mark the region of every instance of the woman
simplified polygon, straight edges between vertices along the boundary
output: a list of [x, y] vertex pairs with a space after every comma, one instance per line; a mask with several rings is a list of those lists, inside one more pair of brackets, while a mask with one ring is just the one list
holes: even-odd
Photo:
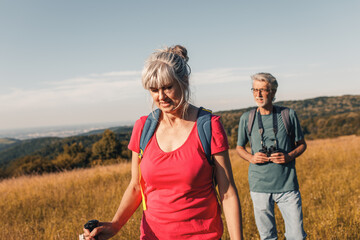
[[[140, 204], [143, 192], [146, 205], [142, 218], [140, 239], [220, 239], [223, 232], [220, 207], [216, 195], [212, 180], [213, 168], [208, 162], [204, 153], [198, 136], [196, 123], [199, 109], [189, 103], [189, 79], [190, 69], [187, 63], [188, 59], [187, 50], [183, 47], [178, 45], [173, 47], [159, 50], [151, 55], [144, 68], [142, 75], [142, 82], [145, 89], [149, 90], [155, 105], [161, 110], [156, 130], [148, 143], [142, 159], [139, 160], [140, 147], [139, 146], [141, 133], [147, 117], [142, 117], [135, 123], [131, 139], [128, 147], [132, 152], [132, 174], [131, 181], [125, 192], [115, 216], [111, 222], [102, 222], [91, 233], [85, 228], [84, 232], [86, 239], [94, 239], [95, 235], [100, 240], [107, 239], [115, 235], [133, 214]], [[236, 187], [234, 183], [228, 152], [227, 138], [218, 116], [211, 115], [211, 122], [212, 130], [211, 151], [215, 164], [215, 177], [218, 185], [220, 198], [223, 208], [231, 239], [242, 239], [241, 209]], [[141, 182], [139, 180], [141, 171]]]

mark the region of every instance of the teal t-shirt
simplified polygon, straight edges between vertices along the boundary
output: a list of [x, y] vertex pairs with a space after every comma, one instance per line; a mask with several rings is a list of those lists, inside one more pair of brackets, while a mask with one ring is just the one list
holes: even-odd
[[[299, 189], [295, 166], [295, 160], [285, 164], [277, 164], [272, 162], [261, 164], [250, 164], [248, 172], [250, 191], [257, 192], [274, 193], [290, 191]], [[286, 154], [292, 150], [292, 142], [296, 142], [304, 138], [296, 113], [290, 108], [289, 115], [290, 121], [292, 128], [292, 141], [290, 138], [287, 134], [282, 118], [281, 113], [277, 112], [278, 131], [276, 136], [277, 148]], [[266, 115], [261, 115], [264, 130], [263, 137], [265, 146], [268, 148], [274, 145], [275, 135], [273, 129], [273, 113]], [[247, 126], [249, 115], [249, 111], [240, 116], [237, 145], [244, 147], [249, 141], [249, 136], [247, 132]], [[256, 113], [251, 134], [251, 150], [253, 154], [262, 149], [261, 142], [261, 136], [259, 132], [258, 118]]]

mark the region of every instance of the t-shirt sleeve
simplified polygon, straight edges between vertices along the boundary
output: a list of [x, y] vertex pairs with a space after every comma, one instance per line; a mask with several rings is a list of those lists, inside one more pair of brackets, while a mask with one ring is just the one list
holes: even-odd
[[220, 116], [213, 115], [211, 119], [212, 134], [211, 145], [211, 154], [213, 155], [217, 153], [225, 151], [229, 149], [229, 146], [227, 136], [223, 127], [223, 126], [220, 121]]
[[146, 120], [146, 116], [142, 117], [135, 122], [132, 132], [131, 138], [128, 145], [128, 149], [137, 153], [141, 152], [140, 151], [140, 139], [143, 128]]
[[300, 122], [295, 111], [291, 109], [290, 108], [289, 117], [290, 115], [290, 120], [291, 122], [294, 127], [295, 138], [295, 142], [297, 142], [303, 139], [304, 139], [304, 135], [301, 128], [300, 123]]
[[247, 127], [248, 115], [246, 114], [242, 114], [239, 121], [238, 134], [237, 146], [240, 146], [245, 147], [245, 146], [249, 140], [246, 132]]

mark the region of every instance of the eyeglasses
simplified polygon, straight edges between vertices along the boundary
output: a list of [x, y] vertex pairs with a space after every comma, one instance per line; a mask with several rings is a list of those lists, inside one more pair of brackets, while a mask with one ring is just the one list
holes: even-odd
[[251, 91], [254, 93], [258, 93], [259, 92], [264, 93], [262, 92], [267, 93], [268, 93], [272, 90], [270, 89], [264, 89], [266, 88], [259, 89], [255, 88], [251, 88]]

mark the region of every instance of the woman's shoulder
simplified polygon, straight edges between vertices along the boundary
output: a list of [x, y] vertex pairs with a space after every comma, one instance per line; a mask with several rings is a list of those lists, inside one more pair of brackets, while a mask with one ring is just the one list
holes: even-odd
[[211, 114], [211, 123], [214, 124], [221, 123], [221, 116], [217, 115], [212, 112], [212, 110], [202, 107], [197, 107], [198, 115], [197, 113], [198, 118], [200, 115], [200, 111], [203, 111], [208, 113]]
[[211, 120], [212, 124], [221, 124], [221, 116], [213, 114], [212, 113]]
[[133, 130], [142, 131], [144, 125], [148, 116], [142, 116], [138, 119], [137, 119], [134, 125]]

